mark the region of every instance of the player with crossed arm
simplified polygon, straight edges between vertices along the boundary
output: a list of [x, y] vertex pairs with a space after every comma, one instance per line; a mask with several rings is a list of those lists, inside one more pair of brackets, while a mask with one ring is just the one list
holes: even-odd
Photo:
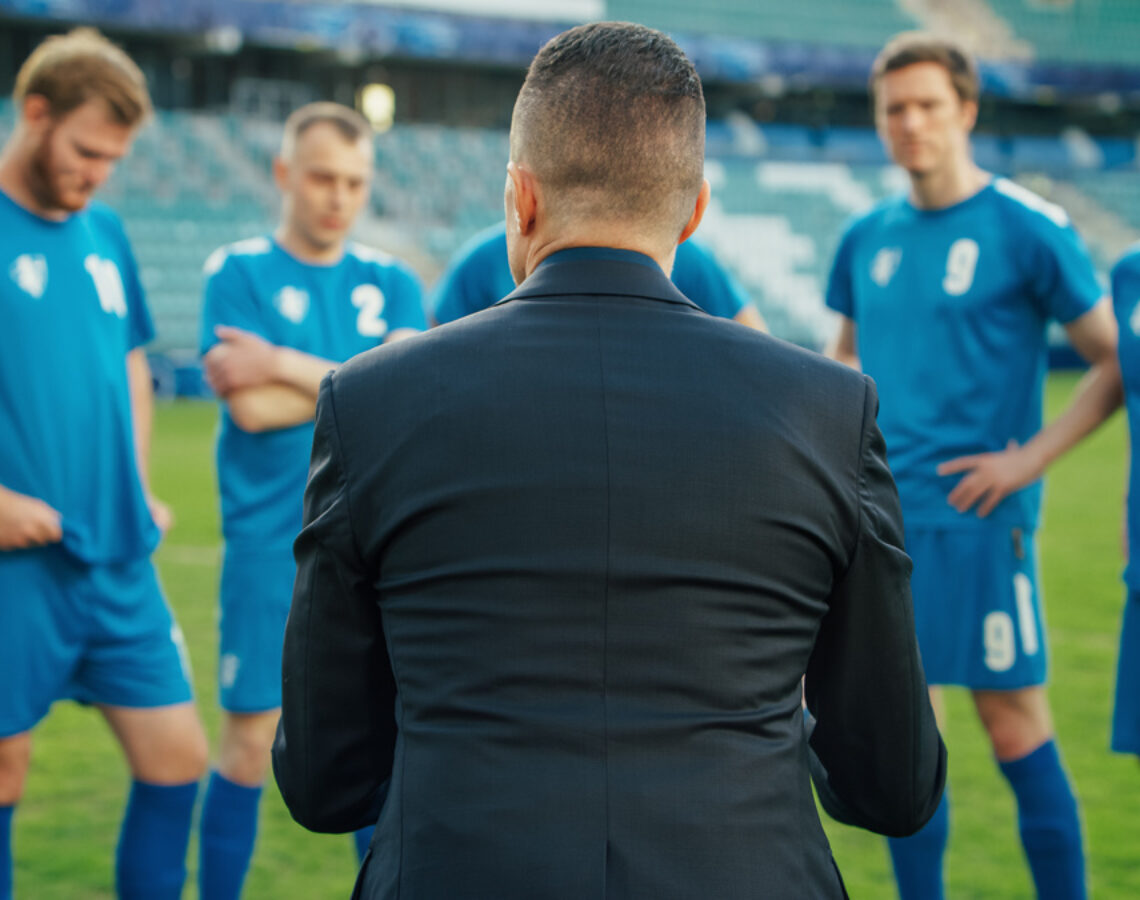
[[0, 157], [0, 430], [5, 440], [0, 459], [0, 791], [0, 899], [12, 897], [11, 828], [13, 810], [22, 793], [30, 760], [31, 731], [56, 699], [71, 698], [98, 706], [122, 747], [134, 779], [117, 849], [116, 880], [120, 898], [180, 898], [193, 806], [206, 761], [206, 740], [194, 706], [180, 632], [167, 607], [150, 557], [171, 514], [147, 490], [147, 465], [152, 406], [151, 379], [143, 346], [154, 334], [130, 246], [117, 216], [91, 198], [126, 152], [151, 109], [144, 77], [132, 60], [94, 31], [82, 29], [44, 41], [20, 68], [13, 97], [18, 123]]
[[[1049, 464], [1104, 421], [1121, 402], [1115, 326], [1085, 250], [1064, 211], [1011, 182], [980, 170], [970, 157], [969, 136], [977, 117], [978, 80], [974, 64], [959, 47], [928, 35], [907, 32], [888, 43], [875, 62], [871, 79], [877, 127], [892, 157], [910, 175], [910, 195], [884, 203], [848, 227], [834, 261], [826, 302], [843, 316], [833, 355], [875, 377], [881, 394], [880, 422], [902, 502], [908, 552], [912, 557], [916, 627], [929, 684], [968, 686], [1002, 772], [1017, 798], [1021, 838], [1039, 897], [1084, 897], [1086, 892], [1079, 812], [1056, 746], [1046, 691], [1046, 650], [1034, 538], [1041, 498], [1040, 478]], [[904, 899], [943, 897], [942, 860], [949, 830], [946, 798], [935, 818], [915, 837], [890, 842], [896, 876]], [[1091, 365], [1067, 410], [1041, 428], [1046, 323], [1061, 320], [1074, 347]]]
[[[219, 760], [209, 782], [201, 820], [200, 894], [207, 900], [239, 896], [254, 847], [259, 802], [281, 703], [281, 648], [294, 577], [292, 542], [300, 528], [317, 393], [321, 378], [339, 363], [382, 342], [395, 340], [426, 328], [419, 281], [402, 263], [345, 239], [368, 198], [373, 161], [370, 125], [355, 111], [333, 103], [315, 103], [295, 111], [287, 121], [274, 176], [283, 199], [280, 224], [273, 236], [242, 241], [219, 249], [207, 260], [201, 343], [207, 381], [225, 403], [216, 447], [225, 547], [220, 593], [221, 616], [220, 697], [224, 715]], [[359, 856], [363, 856], [371, 828], [357, 834]]]
[[[499, 223], [475, 235], [457, 251], [432, 293], [430, 306], [435, 324], [444, 324], [493, 305], [516, 289], [508, 264], [505, 225]], [[767, 325], [741, 286], [716, 260], [711, 253], [691, 239], [678, 246], [671, 278], [681, 291], [710, 314], [735, 320], [758, 330], [767, 331]]]

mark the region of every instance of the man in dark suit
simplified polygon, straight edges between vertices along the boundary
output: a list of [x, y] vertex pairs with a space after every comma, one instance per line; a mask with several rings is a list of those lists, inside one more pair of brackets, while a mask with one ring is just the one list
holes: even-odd
[[[357, 896], [441, 900], [584, 900], [588, 898], [829, 898], [845, 896], [812, 797], [809, 765], [828, 811], [849, 822], [892, 835], [916, 831], [939, 803], [946, 765], [916, 649], [898, 503], [876, 422], [873, 382], [815, 355], [703, 313], [667, 280], [675, 248], [695, 230], [710, 194], [702, 176], [704, 105], [697, 73], [669, 38], [639, 26], [609, 23], [578, 27], [549, 42], [535, 58], [515, 108], [506, 191], [509, 254], [518, 289], [493, 308], [347, 362], [322, 384], [294, 598], [285, 640], [283, 716], [273, 757], [278, 781], [295, 819], [315, 831], [348, 831], [379, 819]], [[800, 702], [805, 672], [807, 705], [818, 722], [810, 734]]]

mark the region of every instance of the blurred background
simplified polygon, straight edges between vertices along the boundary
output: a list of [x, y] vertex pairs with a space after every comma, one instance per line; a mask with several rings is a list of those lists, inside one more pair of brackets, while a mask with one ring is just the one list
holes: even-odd
[[[159, 332], [153, 363], [162, 393], [196, 394], [203, 389], [194, 358], [203, 260], [218, 245], [269, 230], [277, 213], [269, 166], [285, 115], [308, 100], [331, 99], [360, 108], [375, 123], [377, 172], [370, 205], [356, 237], [410, 260], [430, 288], [451, 253], [476, 231], [500, 218], [510, 112], [527, 64], [542, 42], [570, 25], [596, 19], [635, 20], [670, 32], [696, 63], [705, 84], [709, 112], [707, 172], [715, 197], [700, 234], [744, 284], [775, 334], [803, 345], [820, 348], [834, 325], [821, 300], [830, 260], [845, 220], [906, 184], [901, 172], [889, 166], [873, 129], [865, 82], [874, 55], [891, 33], [917, 27], [954, 34], [981, 58], [985, 96], [974, 144], [977, 162], [1058, 202], [1070, 212], [1103, 274], [1124, 248], [1140, 237], [1140, 3], [1135, 0], [624, 0], [376, 0], [372, 2], [291, 2], [280, 0], [0, 0], [0, 92], [9, 93], [18, 65], [43, 36], [75, 24], [95, 24], [126, 48], [147, 73], [159, 113], [102, 196], [123, 215], [136, 250]], [[11, 126], [10, 102], [0, 102], [0, 140]]]
[[[737, 275], [777, 335], [817, 349], [835, 326], [822, 301], [826, 272], [845, 221], [906, 184], [904, 176], [888, 164], [873, 129], [865, 83], [872, 59], [890, 34], [917, 26], [952, 33], [981, 57], [985, 95], [974, 145], [978, 162], [1062, 204], [1072, 214], [1103, 276], [1123, 249], [1140, 237], [1140, 0], [533, 0], [378, 0], [372, 3], [258, 0], [0, 0], [0, 97], [8, 96], [18, 65], [43, 37], [78, 24], [96, 25], [127, 49], [147, 73], [158, 112], [101, 196], [122, 214], [136, 250], [159, 333], [152, 358], [161, 393], [194, 396], [204, 392], [195, 353], [203, 261], [219, 245], [271, 230], [278, 216], [270, 166], [285, 115], [304, 102], [327, 98], [359, 107], [377, 126], [375, 186], [357, 237], [410, 260], [430, 288], [454, 250], [479, 229], [501, 219], [509, 116], [527, 64], [544, 41], [572, 24], [604, 18], [637, 20], [669, 31], [697, 63], [708, 99], [708, 172], [715, 198], [699, 234]], [[1119, 416], [1052, 469], [1047, 503], [1042, 555], [1053, 655], [1053, 695], [1059, 733], [1084, 805], [1094, 897], [1140, 898], [1135, 761], [1106, 751], [1119, 618], [1119, 528], [1126, 440]], [[35, 759], [16, 834], [17, 896], [39, 900], [109, 900], [113, 895], [111, 860], [127, 773], [96, 715], [62, 703], [37, 732]], [[200, 708], [216, 747], [216, 595], [220, 549], [212, 449], [217, 413], [214, 403], [177, 402], [158, 405], [151, 482], [177, 512], [178, 524], [155, 556], [190, 647]], [[1012, 798], [996, 771], [966, 694], [947, 697], [955, 819], [947, 872], [953, 900], [1001, 900], [1032, 895], [1015, 832]], [[348, 896], [356, 868], [348, 840], [305, 833], [292, 822], [272, 786], [263, 799], [263, 823], [245, 896], [312, 899]], [[828, 835], [852, 897], [894, 897], [883, 843], [870, 834], [827, 823]], [[1048, 410], [1054, 416], [1074, 388], [1076, 374], [1060, 372], [1049, 381]], [[12, 126], [11, 104], [0, 98], [0, 141]]]

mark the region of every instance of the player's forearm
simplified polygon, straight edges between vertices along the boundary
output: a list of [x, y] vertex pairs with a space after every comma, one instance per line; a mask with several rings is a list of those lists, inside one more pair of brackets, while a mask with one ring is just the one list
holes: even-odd
[[755, 307], [751, 305], [746, 305], [737, 312], [734, 318], [738, 323], [743, 324], [756, 330], [768, 333], [769, 331], [766, 321]]
[[840, 352], [833, 348], [830, 348], [824, 352], [828, 358], [832, 359], [857, 371], [861, 371], [861, 363], [859, 357], [854, 354]]
[[137, 465], [139, 476], [145, 491], [149, 492], [149, 460], [154, 404], [152, 380], [150, 368], [144, 351], [140, 348], [130, 351], [127, 357], [128, 378]]
[[248, 432], [257, 433], [291, 427], [313, 420], [315, 412], [315, 399], [294, 387], [282, 384], [272, 384], [234, 391], [225, 398], [230, 415], [239, 428]]
[[1028, 453], [1041, 474], [1058, 458], [1092, 432], [1118, 409], [1124, 399], [1120, 373], [1115, 356], [1102, 358], [1094, 364], [1080, 381], [1068, 406], [1061, 415], [1057, 417], [1025, 444], [1023, 450]]
[[417, 328], [397, 328], [389, 333], [384, 342], [386, 344], [394, 343], [414, 336], [421, 333]]
[[824, 349], [824, 355], [857, 371], [861, 371], [861, 363], [858, 355], [856, 329], [854, 321], [845, 317], [840, 317], [840, 326], [835, 336]]
[[[273, 364], [273, 379], [280, 384], [294, 389], [310, 398], [315, 403], [321, 381], [328, 372], [336, 367], [338, 363], [288, 347], [280, 346], [275, 349]], [[307, 417], [312, 419], [312, 410]]]

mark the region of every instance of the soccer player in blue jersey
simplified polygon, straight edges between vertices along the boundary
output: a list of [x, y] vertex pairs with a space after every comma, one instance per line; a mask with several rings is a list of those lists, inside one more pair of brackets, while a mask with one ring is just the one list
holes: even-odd
[[[436, 325], [446, 323], [491, 306], [514, 290], [515, 284], [508, 265], [505, 226], [500, 223], [478, 233], [459, 249], [433, 291], [429, 305]], [[681, 291], [708, 313], [724, 318], [730, 318], [759, 330], [767, 330], [766, 324], [739, 283], [715, 259], [709, 251], [690, 240], [678, 246], [671, 279]]]
[[[1095, 428], [1120, 404], [1120, 380], [1115, 358], [1116, 330], [1085, 250], [1064, 211], [1005, 179], [983, 172], [972, 161], [968, 140], [977, 116], [978, 80], [973, 62], [954, 44], [919, 33], [904, 33], [888, 43], [871, 72], [876, 123], [890, 155], [910, 175], [910, 195], [886, 202], [852, 224], [842, 239], [831, 273], [827, 303], [843, 316], [833, 355], [870, 373], [879, 385], [881, 426], [903, 507], [919, 641], [929, 684], [969, 687], [1001, 770], [1016, 796], [1021, 837], [1039, 897], [1084, 897], [1086, 889], [1078, 808], [1056, 747], [1046, 691], [1046, 651], [1034, 537], [1040, 505], [1042, 475], [1049, 464]], [[890, 843], [901, 896], [926, 900], [943, 897], [942, 860], [949, 830], [946, 799], [940, 810], [919, 835]], [[1057, 318], [1090, 368], [1066, 411], [1043, 428], [1041, 418], [1047, 323]]]
[[[287, 121], [274, 175], [283, 200], [280, 224], [273, 235], [225, 246], [206, 261], [201, 343], [207, 379], [224, 404], [216, 449], [225, 546], [220, 595], [221, 613], [220, 696], [224, 714], [220, 755], [208, 787], [201, 822], [200, 894], [207, 900], [238, 897], [252, 855], [257, 825], [257, 810], [281, 703], [281, 647], [295, 577], [291, 545], [300, 528], [319, 382], [331, 368], [359, 352], [426, 328], [420, 283], [406, 265], [346, 239], [348, 232], [368, 198], [373, 160], [370, 125], [355, 111], [329, 102], [299, 108]], [[371, 829], [356, 835], [362, 857]]]
[[143, 75], [129, 57], [94, 31], [79, 30], [43, 42], [22, 65], [13, 95], [18, 122], [0, 157], [0, 431], [5, 443], [0, 458], [0, 791], [0, 899], [12, 897], [11, 822], [28, 770], [32, 730], [56, 699], [71, 698], [97, 706], [122, 747], [134, 779], [117, 850], [116, 879], [120, 898], [180, 898], [193, 805], [206, 760], [206, 742], [192, 699], [181, 636], [163, 597], [150, 556], [170, 515], [146, 488], [152, 394], [144, 344], [154, 335], [134, 259], [118, 217], [91, 197], [126, 153], [151, 108]]
[[1131, 456], [1125, 526], [1125, 549], [1127, 561], [1124, 577], [1127, 591], [1121, 631], [1111, 745], [1116, 752], [1140, 755], [1140, 244], [1129, 249], [1112, 271], [1112, 291], [1114, 308], [1119, 327], [1119, 355], [1130, 433]]

